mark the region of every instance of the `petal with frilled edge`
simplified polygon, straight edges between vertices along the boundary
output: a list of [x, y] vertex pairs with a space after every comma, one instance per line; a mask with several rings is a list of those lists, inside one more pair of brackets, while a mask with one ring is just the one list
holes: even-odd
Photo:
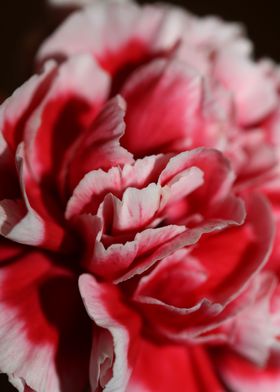
[[78, 214], [87, 213], [96, 214], [97, 211], [100, 204], [105, 198], [106, 194], [111, 193], [119, 198], [127, 187], [131, 187], [141, 189], [153, 182], [157, 182], [160, 173], [165, 166], [167, 161], [169, 160], [169, 156], [157, 155], [159, 156], [150, 156], [137, 160], [132, 164], [127, 164], [122, 167], [113, 167], [107, 171], [99, 169], [91, 171], [84, 176], [75, 189], [72, 196], [69, 200], [66, 211], [66, 216], [68, 219]]
[[[183, 226], [170, 225], [165, 227], [153, 229], [147, 229], [137, 234], [133, 240], [123, 243], [118, 243], [105, 247], [100, 240], [102, 231], [102, 225], [99, 217], [88, 214], [82, 216], [75, 222], [85, 241], [85, 257], [84, 264], [87, 269], [98, 276], [111, 280], [118, 279], [122, 280], [122, 277], [127, 270], [135, 270], [134, 264], [141, 261], [141, 265], [147, 258], [147, 268], [152, 265], [161, 249], [166, 246], [184, 230]], [[136, 273], [132, 272], [132, 276]]]

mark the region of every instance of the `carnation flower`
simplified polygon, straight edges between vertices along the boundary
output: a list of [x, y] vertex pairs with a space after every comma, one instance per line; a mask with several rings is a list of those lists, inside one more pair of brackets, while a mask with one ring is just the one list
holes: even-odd
[[20, 391], [50, 392], [115, 391], [224, 391], [228, 389], [238, 392], [276, 390], [280, 387], [279, 368], [279, 251], [277, 243], [279, 236], [279, 72], [277, 66], [267, 60], [253, 62], [251, 45], [239, 25], [226, 23], [214, 17], [198, 18], [178, 8], [165, 5], [139, 6], [133, 2], [97, 1], [74, 13], [41, 45], [36, 61], [38, 72], [0, 106], [1, 137], [0, 176], [2, 185], [0, 203], [1, 290], [0, 297], [0, 369], [9, 375], [10, 382]]

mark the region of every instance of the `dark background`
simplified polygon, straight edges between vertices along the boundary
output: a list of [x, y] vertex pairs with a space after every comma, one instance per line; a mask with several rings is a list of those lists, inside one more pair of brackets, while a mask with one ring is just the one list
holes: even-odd
[[[32, 59], [37, 47], [44, 37], [50, 33], [64, 16], [63, 12], [56, 14], [46, 6], [44, 0], [0, 0], [0, 51], [1, 55], [0, 68], [0, 97], [4, 98], [8, 95], [28, 77], [32, 71]], [[280, 63], [280, 0], [274, 0], [259, 1], [239, 0], [175, 0], [170, 2], [180, 5], [199, 15], [216, 14], [229, 21], [239, 21], [245, 25], [249, 36], [255, 44], [255, 57], [266, 56], [271, 57]], [[7, 385], [5, 377], [0, 375], [0, 392], [10, 392], [16, 390]]]

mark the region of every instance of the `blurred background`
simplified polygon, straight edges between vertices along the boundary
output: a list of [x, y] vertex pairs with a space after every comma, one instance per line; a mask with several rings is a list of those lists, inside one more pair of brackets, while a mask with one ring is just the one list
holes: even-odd
[[[1, 31], [0, 38], [1, 59], [0, 66], [0, 97], [9, 94], [27, 78], [32, 71], [32, 59], [36, 49], [44, 37], [48, 35], [63, 18], [66, 14], [62, 12], [55, 13], [46, 4], [45, 0], [0, 0], [0, 27]], [[172, 0], [168, 2], [180, 5], [199, 15], [214, 14], [222, 16], [225, 20], [242, 22], [246, 27], [249, 36], [255, 43], [257, 57], [264, 56], [269, 56], [280, 62], [280, 27], [279, 18], [280, 4], [279, 0], [254, 1], [244, 0], [227, 1], [223, 0]], [[148, 1], [139, 0], [143, 3]]]
[[[56, 13], [47, 6], [45, 0], [0, 0], [0, 51], [1, 55], [0, 70], [0, 100], [7, 96], [26, 79], [32, 72], [32, 60], [37, 48], [44, 38], [53, 31], [58, 24], [67, 14], [61, 11]], [[279, 20], [280, 0], [253, 1], [245, 0], [174, 0], [169, 2], [180, 5], [199, 15], [213, 14], [218, 15], [229, 21], [239, 21], [245, 25], [249, 36], [255, 45], [255, 57], [270, 57], [280, 63], [280, 24]], [[16, 390], [9, 386], [5, 376], [0, 376], [0, 392], [11, 392]], [[143, 3], [148, 1], [138, 1]]]

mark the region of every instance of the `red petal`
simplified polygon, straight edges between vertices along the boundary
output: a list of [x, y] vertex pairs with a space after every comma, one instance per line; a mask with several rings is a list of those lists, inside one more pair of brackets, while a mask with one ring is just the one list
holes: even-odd
[[114, 166], [120, 166], [133, 162], [133, 158], [131, 154], [120, 145], [119, 140], [124, 133], [125, 125], [124, 119], [125, 111], [125, 103], [121, 97], [117, 97], [107, 102], [96, 119], [82, 137], [75, 154], [74, 158], [68, 168], [65, 164], [68, 171], [67, 175], [71, 192], [85, 174], [93, 170], [102, 169], [107, 170]]
[[[91, 382], [92, 390], [95, 391], [99, 387], [101, 378], [101, 384], [106, 382], [106, 390], [125, 390], [133, 367], [138, 346], [138, 339], [140, 324], [138, 316], [123, 304], [118, 290], [115, 286], [104, 283], [98, 283], [91, 275], [81, 275], [79, 283], [80, 291], [89, 315], [100, 329], [96, 331], [97, 336], [93, 342], [91, 362]], [[111, 365], [107, 364], [104, 368], [104, 363], [101, 362], [103, 356]], [[111, 367], [111, 372], [107, 372]]]
[[[0, 269], [0, 281], [1, 285], [0, 302], [0, 369], [11, 376], [14, 384], [25, 386], [26, 390], [61, 392], [65, 390], [75, 392], [84, 388], [88, 382], [88, 366], [90, 342], [90, 327], [79, 296], [77, 281], [71, 273], [55, 266], [51, 260], [44, 254], [22, 247], [21, 254], [17, 254], [16, 258], [6, 259], [6, 265], [2, 265]], [[7, 245], [3, 249], [7, 258]]]
[[248, 361], [240, 356], [229, 350], [223, 354], [219, 355], [215, 358], [220, 375], [228, 387], [234, 392], [272, 392], [280, 390], [280, 367], [272, 364], [265, 367], [260, 367]]
[[[201, 76], [191, 68], [176, 61], [156, 60], [147, 65], [136, 70], [127, 81], [121, 93], [127, 102], [126, 131], [121, 143], [138, 157], [165, 151], [180, 151], [199, 146], [216, 146], [216, 131], [220, 142], [222, 127], [209, 108], [204, 107], [205, 93]], [[216, 126], [210, 125], [213, 119]]]

